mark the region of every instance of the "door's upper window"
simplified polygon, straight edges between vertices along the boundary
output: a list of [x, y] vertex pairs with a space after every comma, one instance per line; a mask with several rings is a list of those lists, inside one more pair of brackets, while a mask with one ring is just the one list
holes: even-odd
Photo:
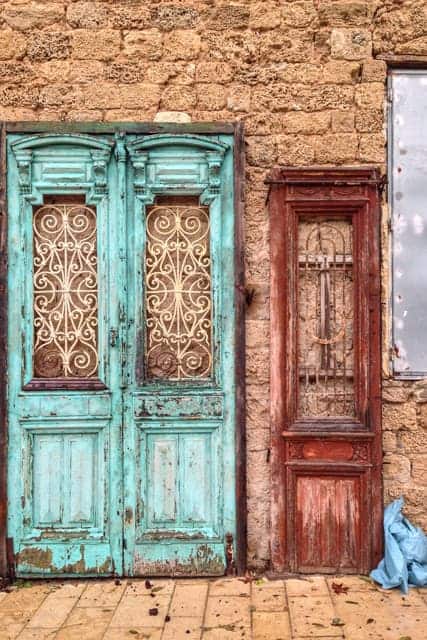
[[414, 377], [427, 375], [427, 280], [426, 269], [427, 241], [427, 71], [394, 70], [389, 78], [392, 103], [391, 114], [390, 174], [393, 240], [393, 342], [392, 349], [393, 369], [396, 375]]
[[165, 197], [147, 209], [146, 225], [145, 288], [146, 332], [146, 374], [149, 379], [187, 380], [210, 378], [212, 373], [212, 303], [209, 207], [200, 205], [194, 198], [169, 198]]
[[98, 376], [98, 286], [97, 263], [97, 229], [96, 210], [75, 198], [56, 196], [33, 210], [33, 294], [34, 328], [33, 366], [35, 378], [93, 378]]

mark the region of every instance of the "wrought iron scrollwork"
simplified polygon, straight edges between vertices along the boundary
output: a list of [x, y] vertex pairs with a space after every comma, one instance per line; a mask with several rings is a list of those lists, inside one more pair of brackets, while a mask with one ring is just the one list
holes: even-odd
[[56, 204], [41, 206], [35, 210], [33, 218], [33, 252], [34, 324], [34, 352], [33, 356], [34, 374], [36, 378], [94, 378], [98, 372], [98, 291], [96, 225], [96, 212], [92, 208], [79, 204]]
[[146, 319], [146, 377], [174, 380], [209, 378], [212, 372], [212, 317], [211, 262], [209, 242], [210, 224], [208, 208], [203, 206], [173, 206], [157, 205], [149, 209], [146, 222], [145, 295]]

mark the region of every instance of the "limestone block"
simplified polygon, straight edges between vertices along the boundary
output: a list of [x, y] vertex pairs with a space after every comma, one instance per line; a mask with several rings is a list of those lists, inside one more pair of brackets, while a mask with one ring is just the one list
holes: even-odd
[[174, 4], [170, 4], [160, 5], [151, 9], [151, 19], [154, 24], [164, 31], [170, 31], [174, 29], [187, 29], [195, 27], [199, 18], [199, 13], [196, 8], [179, 4], [180, 3]]
[[388, 430], [397, 431], [400, 429], [409, 430], [415, 429], [417, 421], [415, 404], [410, 402], [406, 402], [401, 404], [383, 404], [382, 411], [382, 418], [383, 428]]
[[345, 111], [336, 111], [332, 113], [332, 131], [335, 133], [349, 133], [354, 131], [355, 117], [353, 112]]
[[249, 23], [250, 12], [248, 7], [243, 4], [225, 4], [215, 8], [211, 13], [206, 25], [209, 29], [222, 31], [223, 30], [239, 29], [246, 28]]
[[18, 32], [10, 30], [1, 30], [0, 35], [0, 60], [6, 60], [14, 58], [20, 59], [25, 55], [27, 43], [25, 36]]
[[382, 163], [386, 161], [386, 157], [385, 138], [383, 133], [373, 133], [371, 134], [364, 134], [360, 136], [359, 151], [359, 157], [363, 162]]
[[382, 392], [382, 398], [384, 402], [399, 403], [406, 402], [409, 398], [411, 391], [411, 387], [407, 386], [406, 384], [392, 381], [393, 382], [384, 382]]
[[210, 83], [212, 84], [203, 84], [197, 88], [197, 100], [198, 108], [209, 110], [219, 110], [225, 107], [227, 103], [226, 88], [220, 84]]
[[38, 2], [28, 2], [24, 4], [19, 4], [15, 5], [11, 3], [4, 7], [2, 17], [7, 24], [14, 29], [21, 31], [26, 31], [32, 29], [43, 28], [61, 21], [64, 15], [64, 8], [63, 3], [59, 2], [40, 1]]
[[130, 31], [124, 34], [123, 53], [134, 60], [143, 61], [151, 61], [160, 60], [162, 57], [162, 52], [163, 34], [156, 29], [148, 29], [146, 30], [140, 30]]
[[12, 61], [14, 62], [3, 62], [0, 66], [0, 84], [20, 84], [24, 83], [27, 84], [36, 77], [32, 66], [24, 62]]
[[412, 457], [412, 477], [413, 481], [419, 483], [420, 485], [424, 485], [426, 481], [427, 475], [427, 453], [416, 455]]
[[285, 83], [294, 83], [309, 84], [321, 82], [323, 80], [322, 73], [322, 68], [319, 64], [305, 63], [292, 63], [286, 62], [275, 65], [275, 69], [278, 80]]
[[187, 123], [191, 122], [191, 117], [188, 113], [176, 111], [159, 111], [154, 118], [154, 122], [160, 122], [183, 123]]
[[234, 112], [250, 112], [251, 92], [251, 88], [244, 85], [239, 84], [235, 84], [228, 87], [227, 92], [227, 108]]
[[366, 29], [333, 29], [331, 36], [331, 56], [336, 59], [359, 60], [370, 57], [372, 52], [372, 44], [370, 31]]
[[319, 4], [319, 17], [321, 25], [342, 26], [355, 26], [359, 27], [370, 23], [370, 3], [365, 1], [361, 2], [357, 1], [351, 2], [346, 1], [342, 2], [327, 2]]
[[88, 60], [84, 61], [78, 60], [70, 60], [70, 81], [86, 84], [101, 80], [104, 75], [104, 70], [109, 67], [102, 62], [93, 60]]
[[145, 74], [143, 65], [133, 62], [113, 62], [105, 66], [105, 79], [122, 84], [130, 84], [142, 81]]
[[197, 100], [196, 92], [192, 87], [173, 86], [169, 86], [165, 88], [162, 94], [160, 105], [161, 108], [167, 110], [190, 110], [195, 107]]
[[160, 99], [160, 86], [147, 83], [137, 83], [130, 85], [117, 85], [117, 90], [119, 91], [121, 102], [121, 107], [125, 109], [143, 109], [158, 108]]
[[266, 32], [259, 41], [260, 59], [279, 63], [285, 61], [298, 63], [311, 61], [313, 51], [313, 40], [312, 35], [307, 29], [285, 29]]
[[355, 61], [338, 61], [332, 60], [323, 65], [323, 81], [338, 84], [352, 84], [358, 82], [360, 77], [360, 63]]
[[360, 108], [356, 111], [355, 122], [357, 131], [362, 132], [375, 132], [382, 131], [385, 125], [384, 120], [384, 113], [382, 109], [368, 108]]
[[385, 82], [387, 74], [387, 67], [385, 62], [381, 60], [367, 60], [363, 62], [362, 71], [362, 82]]
[[136, 29], [144, 29], [149, 28], [152, 24], [151, 14], [148, 4], [150, 3], [141, 2], [129, 4], [129, 5], [112, 2], [110, 10], [110, 19], [113, 27], [119, 29], [133, 30]]
[[276, 162], [277, 154], [276, 144], [271, 136], [261, 136], [257, 137], [248, 137], [246, 141], [246, 154], [248, 165], [263, 166], [269, 167]]
[[323, 134], [331, 127], [331, 116], [329, 112], [308, 113], [300, 112], [290, 112], [282, 115], [280, 119], [281, 121], [282, 130], [286, 133]]
[[304, 2], [289, 2], [283, 3], [282, 14], [284, 24], [290, 27], [302, 28], [311, 25], [317, 18], [317, 12], [314, 5], [314, 2], [310, 1]]
[[411, 474], [411, 467], [409, 459], [402, 455], [388, 453], [384, 456], [383, 463], [383, 472], [385, 480], [391, 480], [403, 483], [409, 482]]
[[264, 321], [254, 320], [246, 320], [246, 345], [248, 349], [255, 348], [263, 348], [270, 338], [269, 323]]
[[67, 7], [67, 12], [66, 16], [68, 24], [73, 28], [94, 29], [98, 29], [105, 28], [108, 21], [108, 8], [105, 3], [97, 2], [80, 1], [78, 2], [74, 2]]
[[164, 55], [166, 60], [191, 60], [196, 58], [199, 54], [201, 43], [201, 37], [195, 32], [182, 30], [178, 30], [168, 34], [164, 41]]
[[95, 37], [93, 31], [86, 29], [72, 31], [73, 53], [73, 57], [77, 59], [81, 59], [85, 60], [90, 59], [110, 61], [120, 52], [121, 42], [121, 37], [119, 32], [111, 29], [98, 30]]
[[257, 2], [250, 8], [250, 13], [249, 28], [260, 31], [264, 31], [276, 28], [281, 24], [281, 14], [280, 7], [275, 2], [265, 1]]
[[400, 430], [397, 435], [399, 447], [409, 457], [414, 454], [426, 453], [426, 446], [427, 438], [426, 431], [422, 427], [418, 427], [411, 430]]
[[24, 86], [0, 86], [0, 106], [20, 107], [25, 106], [37, 107], [39, 103], [39, 91], [37, 88], [23, 85]]
[[397, 10], [379, 13], [374, 23], [374, 53], [413, 53], [414, 51], [406, 50], [406, 43], [411, 42], [415, 43], [419, 42], [422, 49], [423, 39], [425, 41], [427, 18], [427, 8], [424, 2], [418, 2], [409, 7], [407, 2], [400, 8], [396, 8]]
[[353, 162], [357, 156], [358, 142], [357, 135], [353, 134], [343, 134], [332, 134], [316, 137], [315, 146], [315, 161], [320, 164], [326, 163], [337, 164], [342, 164], [348, 162]]
[[220, 83], [225, 84], [232, 80], [234, 72], [232, 66], [226, 63], [214, 61], [204, 61], [197, 64], [195, 76], [196, 81], [200, 83]]
[[391, 431], [383, 431], [382, 437], [383, 451], [386, 453], [391, 453], [396, 452], [397, 446], [397, 441], [396, 434]]
[[278, 144], [278, 163], [291, 166], [294, 165], [304, 165], [314, 163], [315, 151], [312, 138], [308, 136], [298, 135], [282, 135], [277, 136]]
[[45, 31], [37, 33], [33, 33], [29, 36], [27, 48], [27, 56], [32, 61], [41, 61], [41, 62], [53, 59], [64, 59], [68, 57], [70, 53], [70, 41], [69, 36], [61, 32], [50, 32]]
[[385, 87], [384, 83], [374, 82], [364, 83], [356, 87], [355, 100], [357, 106], [361, 108], [382, 109], [385, 101]]
[[270, 356], [268, 347], [261, 349], [253, 349], [248, 351], [246, 359], [246, 379], [248, 384], [264, 384], [269, 382], [270, 366]]
[[117, 86], [113, 83], [101, 82], [91, 83], [84, 87], [84, 104], [87, 109], [115, 109], [121, 107], [121, 94]]

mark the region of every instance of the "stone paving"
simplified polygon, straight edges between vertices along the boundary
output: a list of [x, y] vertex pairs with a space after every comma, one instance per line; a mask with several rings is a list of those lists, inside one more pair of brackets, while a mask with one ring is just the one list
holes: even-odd
[[397, 590], [383, 591], [363, 577], [347, 577], [312, 577], [285, 580], [247, 579], [138, 580], [22, 581], [8, 592], [0, 592], [0, 640], [273, 640], [312, 639], [335, 640], [339, 638], [354, 640], [427, 640], [427, 589], [412, 589], [407, 597]]

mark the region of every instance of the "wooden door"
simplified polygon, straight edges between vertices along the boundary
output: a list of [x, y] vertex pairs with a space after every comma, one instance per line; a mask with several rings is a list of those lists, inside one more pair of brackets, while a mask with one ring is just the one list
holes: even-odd
[[366, 573], [379, 559], [382, 543], [381, 521], [382, 513], [381, 467], [379, 229], [378, 175], [374, 169], [278, 169], [271, 174], [269, 199], [272, 235], [271, 315], [272, 327], [271, 349], [272, 502], [272, 561], [275, 571]]
[[227, 545], [231, 557], [236, 534], [235, 473], [235, 313], [233, 159], [233, 136], [206, 137], [160, 135], [129, 138], [127, 148], [131, 162], [128, 239], [129, 255], [128, 342], [128, 380], [125, 392], [124, 504], [125, 510], [125, 568], [131, 575], [224, 575], [227, 562]]
[[9, 285], [8, 360], [9, 386], [8, 508], [9, 514], [9, 535], [13, 541], [17, 575], [90, 575], [122, 573], [121, 427], [122, 411], [119, 310], [123, 304], [123, 270], [120, 252], [123, 238], [119, 221], [120, 204], [118, 200], [116, 167], [112, 161], [114, 137], [66, 135], [10, 136], [8, 140]]
[[234, 231], [233, 136], [161, 135], [11, 135], [8, 140], [9, 266], [9, 441], [8, 486], [9, 524], [18, 575], [220, 575], [233, 567], [236, 532], [236, 385], [235, 354], [236, 308]]

